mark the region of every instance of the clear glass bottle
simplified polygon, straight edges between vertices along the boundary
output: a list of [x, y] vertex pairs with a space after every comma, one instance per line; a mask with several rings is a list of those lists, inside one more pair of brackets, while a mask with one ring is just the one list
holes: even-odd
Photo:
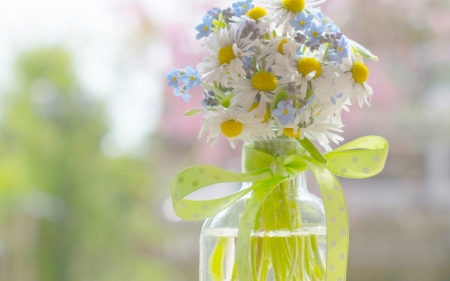
[[[251, 239], [251, 267], [258, 281], [319, 281], [324, 280], [325, 273], [326, 229], [324, 209], [322, 200], [307, 190], [305, 174], [304, 173], [277, 186], [264, 202], [257, 216]], [[251, 195], [249, 194], [218, 214], [206, 220], [203, 227], [200, 240], [200, 281], [239, 281], [235, 257], [235, 251], [239, 220]], [[244, 145], [275, 156], [287, 155], [304, 151], [298, 141], [288, 138], [282, 138], [273, 140], [250, 142]], [[242, 188], [248, 188], [252, 183], [245, 183]]]

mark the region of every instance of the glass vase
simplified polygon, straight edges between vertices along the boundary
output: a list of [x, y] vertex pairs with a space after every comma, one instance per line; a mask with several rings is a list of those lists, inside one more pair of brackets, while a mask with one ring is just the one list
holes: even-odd
[[[278, 185], [262, 204], [256, 219], [251, 236], [250, 257], [252, 271], [257, 281], [319, 281], [324, 280], [326, 267], [325, 263], [326, 251], [326, 227], [324, 209], [322, 200], [308, 191], [305, 174], [303, 173]], [[200, 241], [200, 281], [238, 281], [237, 265], [235, 260], [237, 236], [240, 217], [243, 213], [251, 194], [249, 194], [218, 214], [206, 220], [203, 226]], [[245, 146], [267, 153], [275, 157], [297, 153], [301, 154], [305, 152], [297, 140], [289, 138], [280, 138], [275, 140], [258, 141], [245, 143]], [[253, 183], [244, 183], [242, 188], [248, 188]]]

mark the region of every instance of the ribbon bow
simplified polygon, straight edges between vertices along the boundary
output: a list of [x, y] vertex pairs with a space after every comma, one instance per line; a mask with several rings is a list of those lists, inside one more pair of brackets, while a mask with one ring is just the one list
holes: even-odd
[[[185, 220], [202, 220], [215, 215], [235, 202], [248, 193], [253, 192], [240, 221], [238, 232], [236, 258], [238, 266], [239, 281], [247, 281], [256, 280], [249, 269], [250, 262], [248, 256], [250, 236], [256, 216], [261, 205], [265, 199], [277, 185], [305, 171], [310, 169], [318, 182], [322, 195], [324, 204], [327, 230], [326, 273], [326, 281], [346, 281], [347, 258], [349, 241], [349, 226], [347, 209], [343, 190], [335, 175], [350, 178], [368, 178], [381, 172], [384, 167], [388, 152], [388, 144], [386, 140], [377, 136], [367, 136], [352, 141], [324, 155], [327, 163], [322, 163], [309, 156], [295, 154], [276, 158], [270, 155], [244, 146], [244, 173], [237, 173], [228, 171], [209, 165], [199, 165], [188, 168], [176, 175], [169, 184], [169, 187], [176, 215]], [[190, 194], [207, 186], [225, 182], [254, 182], [252, 186], [222, 198], [211, 200], [188, 200], [184, 198]]]

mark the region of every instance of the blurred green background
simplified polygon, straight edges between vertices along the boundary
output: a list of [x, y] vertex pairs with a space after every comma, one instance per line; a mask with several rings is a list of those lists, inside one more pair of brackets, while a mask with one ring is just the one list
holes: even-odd
[[[167, 187], [169, 180], [180, 170], [194, 164], [207, 163], [239, 171], [240, 151], [231, 149], [223, 138], [216, 148], [209, 148], [197, 135], [201, 125], [198, 118], [184, 119], [181, 115], [188, 109], [197, 107], [202, 97], [201, 92], [194, 92], [194, 100], [188, 104], [176, 98], [165, 84], [164, 74], [172, 67], [195, 66], [202, 58], [201, 45], [195, 39], [194, 27], [208, 9], [214, 6], [229, 7], [233, 1], [167, 0], [162, 2], [121, 0], [107, 1], [6, 0], [0, 3], [0, 281], [139, 280], [164, 281], [198, 281], [198, 239], [202, 223], [181, 222], [172, 213]], [[344, 116], [346, 140], [371, 134], [385, 136], [392, 145], [385, 172], [372, 179], [342, 182], [348, 198], [351, 232], [348, 280], [431, 281], [450, 281], [450, 2], [446, 0], [380, 0], [376, 1], [330, 0], [323, 4], [324, 13], [332, 18], [349, 37], [368, 47], [381, 58], [379, 63], [369, 62], [371, 73], [369, 83], [375, 90], [371, 107], [359, 108], [355, 106]], [[310, 180], [311, 189], [317, 193], [314, 182]]]

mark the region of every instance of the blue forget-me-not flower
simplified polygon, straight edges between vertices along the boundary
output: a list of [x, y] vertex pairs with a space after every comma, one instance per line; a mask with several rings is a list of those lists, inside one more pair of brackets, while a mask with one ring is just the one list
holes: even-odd
[[213, 8], [207, 12], [207, 16], [208, 15], [215, 19], [218, 19], [219, 15], [222, 11], [220, 8], [216, 7]]
[[178, 88], [177, 87], [174, 91], [175, 96], [181, 96], [185, 102], [188, 102], [191, 97], [192, 97], [186, 90]]
[[201, 38], [209, 36], [209, 34], [211, 34], [213, 30], [213, 17], [212, 17], [209, 15], [204, 15], [203, 18], [203, 23], [200, 24], [195, 27], [195, 29], [199, 32], [196, 37], [197, 40], [201, 39]]
[[252, 2], [254, 0], [248, 0], [244, 1], [239, 1], [237, 2], [232, 4], [232, 7], [234, 12], [237, 17], [241, 17], [243, 15], [247, 14], [248, 11], [253, 7]]
[[326, 26], [333, 25], [333, 21], [328, 17], [326, 17], [320, 12], [318, 12], [317, 15], [319, 17], [319, 21], [320, 21], [322, 25]]
[[179, 82], [180, 76], [179, 78], [179, 73], [178, 69], [174, 68], [172, 68], [170, 72], [168, 72], [165, 76], [168, 81], [168, 86], [176, 88], [179, 88]]
[[289, 122], [293, 123], [295, 118], [294, 113], [295, 113], [295, 109], [291, 106], [286, 104], [287, 103], [283, 100], [278, 103], [277, 107], [278, 108], [273, 111], [271, 115], [275, 117], [279, 117], [280, 124], [284, 126], [288, 124], [288, 122]]
[[302, 12], [297, 14], [296, 18], [289, 21], [291, 26], [296, 30], [302, 30], [302, 31], [310, 28], [311, 26], [312, 21], [314, 17], [312, 14], [307, 15], [306, 13]]
[[347, 44], [348, 46], [348, 41], [346, 36], [342, 36], [341, 40], [340, 41], [336, 51], [338, 60], [341, 61], [343, 60], [341, 59], [348, 57], [348, 51]]
[[200, 83], [200, 78], [199, 76], [198, 69], [195, 70], [191, 67], [187, 66], [186, 69], [186, 74], [182, 75], [180, 78], [180, 80], [186, 83], [186, 90], [190, 90], [191, 89], [195, 86], [198, 86]]
[[324, 31], [325, 26], [321, 25], [317, 26], [316, 23], [312, 23], [312, 24], [311, 28], [306, 31], [306, 36], [307, 34], [310, 38], [310, 42], [315, 45], [318, 41], [319, 37]]

